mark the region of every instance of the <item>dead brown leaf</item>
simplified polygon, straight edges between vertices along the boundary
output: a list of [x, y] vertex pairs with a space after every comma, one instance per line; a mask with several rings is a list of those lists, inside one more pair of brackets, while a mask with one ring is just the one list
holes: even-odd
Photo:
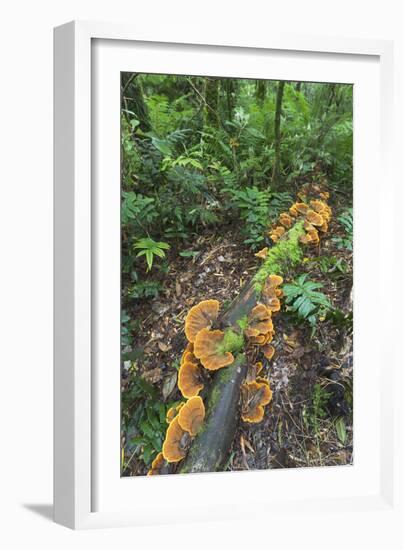
[[157, 367], [153, 369], [145, 372], [142, 377], [143, 377], [143, 379], [152, 384], [154, 384], [160, 381], [162, 377], [162, 372], [161, 368]]
[[160, 341], [159, 341], [157, 345], [160, 350], [160, 351], [165, 352], [169, 351], [172, 347], [172, 346]]

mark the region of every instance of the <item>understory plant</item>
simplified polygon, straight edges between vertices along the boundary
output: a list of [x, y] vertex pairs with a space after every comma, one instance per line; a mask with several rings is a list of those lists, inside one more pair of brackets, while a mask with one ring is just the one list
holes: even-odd
[[326, 312], [331, 309], [331, 304], [326, 295], [318, 290], [324, 286], [320, 283], [307, 279], [307, 274], [302, 274], [291, 283], [284, 285], [283, 290], [288, 311], [294, 314], [300, 321], [307, 321], [312, 328], [316, 327], [318, 318], [324, 318]]
[[337, 218], [343, 227], [345, 232], [344, 236], [337, 236], [333, 238], [333, 240], [339, 249], [343, 248], [352, 251], [353, 247], [353, 208], [348, 208]]

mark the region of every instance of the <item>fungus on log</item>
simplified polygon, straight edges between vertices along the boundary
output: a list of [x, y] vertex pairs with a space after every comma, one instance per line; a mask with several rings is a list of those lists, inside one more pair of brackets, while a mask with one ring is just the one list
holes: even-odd
[[267, 343], [267, 344], [262, 346], [261, 350], [263, 353], [266, 359], [271, 360], [275, 352], [275, 348], [271, 345]]
[[268, 254], [268, 247], [265, 247], [259, 251], [253, 255], [255, 255], [255, 256], [262, 259], [266, 259]]
[[204, 328], [211, 328], [213, 322], [217, 319], [219, 308], [219, 302], [216, 300], [205, 300], [194, 306], [190, 310], [186, 318], [185, 327], [185, 333], [188, 340], [192, 343], [194, 342], [198, 332]]
[[306, 214], [306, 220], [310, 223], [315, 226], [318, 226], [322, 225], [324, 220], [322, 216], [313, 210], [308, 210]]
[[200, 361], [207, 370], [217, 370], [229, 365], [234, 362], [234, 357], [231, 352], [223, 350], [222, 347], [226, 333], [220, 330], [216, 330], [212, 331], [207, 328], [204, 328], [197, 333], [194, 348], [194, 354]]
[[181, 409], [178, 415], [178, 421], [181, 428], [188, 432], [191, 436], [195, 436], [198, 432], [204, 420], [205, 414], [205, 409], [203, 401], [200, 396], [196, 396], [189, 399], [186, 403]]
[[242, 398], [242, 412], [241, 417], [245, 422], [254, 423], [260, 422], [264, 416], [264, 407], [272, 400], [272, 392], [269, 384], [266, 380], [262, 382], [255, 381], [242, 384], [241, 390]]
[[279, 225], [272, 230], [269, 236], [273, 242], [277, 242], [284, 234], [286, 230], [285, 229], [282, 225]]
[[165, 460], [162, 452], [160, 452], [153, 461], [151, 465], [151, 469], [148, 471], [147, 476], [159, 475], [172, 473], [171, 464], [169, 463]]
[[166, 461], [170, 463], [174, 462], [178, 462], [185, 457], [191, 441], [191, 436], [187, 431], [183, 430], [179, 423], [178, 416], [176, 416], [170, 423], [168, 427], [162, 449], [163, 456]]
[[[239, 353], [232, 364], [215, 372], [205, 403], [206, 411], [205, 421], [198, 434], [194, 439], [186, 457], [178, 467], [178, 473], [219, 471], [224, 470], [241, 413], [239, 405], [241, 386], [246, 377], [248, 369], [244, 353]], [[267, 316], [267, 310], [280, 309], [280, 304], [276, 292], [283, 281], [281, 274], [291, 265], [299, 262], [303, 255], [297, 239], [305, 232], [300, 221], [296, 223], [283, 236], [275, 246], [271, 248], [265, 261], [249, 283], [241, 291], [225, 312], [217, 320], [217, 326], [224, 330], [240, 331], [240, 320], [249, 318], [250, 314], [260, 301], [265, 301], [255, 311]], [[194, 346], [194, 355], [200, 355], [197, 344], [200, 333], [213, 332], [203, 328], [199, 333]], [[263, 395], [267, 395], [267, 390], [262, 390]], [[268, 333], [270, 340], [274, 333]]]
[[246, 374], [245, 356], [241, 353], [230, 366], [217, 372], [215, 379], [208, 397], [206, 407], [207, 411], [205, 421], [193, 443], [186, 458], [179, 466], [178, 473], [188, 473], [220, 471], [224, 468], [233, 439], [238, 422], [238, 407], [241, 384]]
[[288, 229], [293, 225], [294, 221], [292, 217], [289, 214], [285, 213], [281, 213], [279, 217], [279, 223]]
[[178, 374], [178, 387], [184, 397], [188, 399], [193, 397], [197, 395], [204, 387], [202, 372], [202, 369], [196, 358], [196, 363], [189, 360], [185, 360], [185, 362], [181, 364]]
[[303, 202], [299, 202], [301, 203], [295, 203], [293, 206], [298, 213], [299, 214], [303, 214], [304, 216], [307, 212], [309, 208], [309, 206]]
[[171, 407], [170, 408], [167, 412], [166, 417], [166, 422], [169, 424], [175, 417], [178, 413], [181, 408], [185, 403], [183, 402]]

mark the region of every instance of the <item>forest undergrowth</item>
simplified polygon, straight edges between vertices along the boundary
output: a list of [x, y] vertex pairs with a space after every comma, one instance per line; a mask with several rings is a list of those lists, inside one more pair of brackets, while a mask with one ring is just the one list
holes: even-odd
[[261, 422], [255, 424], [239, 421], [225, 468], [231, 470], [343, 465], [353, 463], [353, 338], [352, 97], [351, 87], [341, 85], [122, 74], [122, 434], [122, 476], [145, 475], [161, 449], [167, 428], [166, 412], [182, 399], [177, 385], [181, 354], [185, 346], [184, 321], [190, 308], [205, 299], [217, 299], [224, 311], [258, 270], [261, 260], [254, 255], [261, 249], [273, 246], [269, 230], [282, 212], [288, 211], [304, 184], [315, 182], [328, 188], [333, 215], [328, 230], [317, 245], [304, 246], [302, 259], [286, 273], [281, 311], [276, 314], [273, 359], [263, 361], [263, 373], [269, 378], [273, 396]]

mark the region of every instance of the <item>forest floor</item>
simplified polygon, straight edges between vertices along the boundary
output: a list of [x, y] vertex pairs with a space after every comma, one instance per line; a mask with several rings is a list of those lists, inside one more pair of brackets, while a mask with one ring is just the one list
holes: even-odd
[[[226, 469], [233, 470], [342, 465], [353, 463], [352, 393], [353, 383], [352, 336], [343, 324], [339, 326], [332, 319], [319, 322], [314, 335], [309, 325], [295, 322], [283, 307], [275, 317], [276, 334], [272, 343], [276, 351], [272, 361], [264, 363], [264, 373], [268, 376], [273, 392], [272, 402], [266, 409], [264, 420], [258, 424], [240, 423], [233, 444]], [[137, 319], [138, 327], [131, 349], [142, 349], [142, 355], [137, 361], [136, 376], [140, 376], [157, 389], [164, 403], [181, 399], [176, 383], [179, 360], [186, 344], [183, 332], [184, 318], [191, 307], [203, 299], [218, 299], [223, 310], [234, 299], [259, 266], [259, 260], [244, 243], [237, 227], [227, 227], [225, 231], [203, 234], [194, 243], [191, 250], [198, 252], [196, 257], [182, 257], [173, 249], [168, 252], [169, 272], [162, 280], [162, 290], [157, 298], [135, 301], [130, 315]], [[329, 299], [335, 309], [348, 315], [352, 312], [352, 253], [344, 249], [339, 249], [333, 239], [341, 230], [336, 217], [341, 209], [332, 203], [333, 214], [329, 233], [322, 238], [319, 247], [307, 248], [305, 258], [295, 275], [309, 272], [309, 278], [323, 284], [322, 291]], [[134, 457], [124, 475], [145, 475], [148, 469], [140, 459]], [[329, 256], [341, 261], [344, 267], [342, 271], [320, 260]], [[122, 388], [124, 393], [129, 376], [123, 365]]]

